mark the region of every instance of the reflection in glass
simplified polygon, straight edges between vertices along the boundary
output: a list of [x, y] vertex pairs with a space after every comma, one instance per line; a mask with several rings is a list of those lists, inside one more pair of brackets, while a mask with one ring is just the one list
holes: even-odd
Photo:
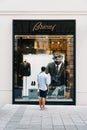
[[15, 96], [15, 101], [20, 101], [24, 102], [29, 101], [38, 101], [38, 91], [37, 78], [37, 74], [40, 72], [41, 66], [45, 66], [46, 68], [46, 72], [51, 80], [50, 85], [50, 89], [47, 97], [47, 101], [60, 102], [60, 101], [69, 102], [73, 101], [74, 83], [74, 65], [73, 61], [74, 57], [73, 36], [73, 35], [15, 35], [15, 42], [14, 46], [15, 50], [15, 53], [14, 58], [15, 56], [14, 69], [15, 75], [14, 79], [15, 85], [14, 84]]

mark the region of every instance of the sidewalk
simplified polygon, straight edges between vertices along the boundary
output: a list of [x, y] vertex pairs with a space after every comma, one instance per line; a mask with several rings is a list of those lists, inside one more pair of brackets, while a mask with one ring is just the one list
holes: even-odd
[[87, 106], [63, 106], [54, 105], [45, 106], [48, 108], [45, 110], [40, 110], [39, 105], [15, 105], [5, 104], [7, 105], [0, 106], [0, 130], [87, 130]]

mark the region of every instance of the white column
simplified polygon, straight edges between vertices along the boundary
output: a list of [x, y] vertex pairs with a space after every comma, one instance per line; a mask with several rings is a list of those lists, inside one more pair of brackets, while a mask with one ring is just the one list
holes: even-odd
[[28, 96], [28, 90], [27, 79], [28, 77], [27, 76], [23, 76], [23, 85], [22, 96]]

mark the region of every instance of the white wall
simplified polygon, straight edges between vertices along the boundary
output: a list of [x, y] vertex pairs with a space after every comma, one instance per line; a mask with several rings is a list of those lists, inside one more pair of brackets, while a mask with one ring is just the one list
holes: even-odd
[[[36, 4], [34, 0], [30, 1], [31, 0], [18, 0], [1, 0], [0, 3], [0, 104], [11, 103], [12, 103], [12, 19], [76, 19], [76, 104], [79, 105], [87, 105], [87, 60], [87, 15], [87, 0], [73, 0], [72, 2], [69, 0], [67, 0], [67, 2], [64, 0], [58, 0], [50, 1], [52, 0], [47, 0], [41, 1], [43, 0], [39, 0], [35, 1], [37, 2]], [[40, 6], [39, 4], [40, 2]]]
[[35, 0], [37, 1], [33, 0], [0, 0], [0, 11], [86, 11], [87, 9], [87, 0]]

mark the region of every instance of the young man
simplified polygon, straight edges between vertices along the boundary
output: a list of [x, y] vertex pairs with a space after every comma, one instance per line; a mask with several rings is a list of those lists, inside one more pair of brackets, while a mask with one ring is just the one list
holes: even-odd
[[45, 68], [43, 65], [41, 68], [41, 72], [38, 74], [37, 79], [39, 91], [40, 94], [39, 101], [40, 108], [41, 110], [45, 108], [45, 105], [47, 92], [49, 89], [48, 77], [46, 73], [45, 72]]

